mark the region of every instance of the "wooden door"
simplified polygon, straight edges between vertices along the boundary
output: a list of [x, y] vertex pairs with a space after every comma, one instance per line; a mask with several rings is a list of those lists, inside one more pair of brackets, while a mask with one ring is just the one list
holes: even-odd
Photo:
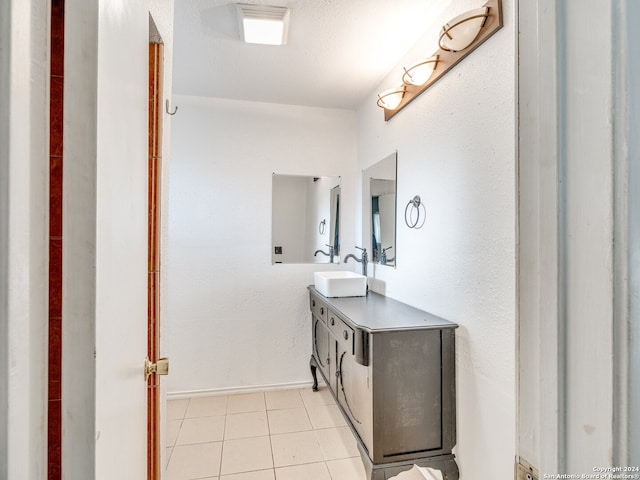
[[[160, 356], [160, 245], [161, 223], [161, 196], [162, 136], [162, 94], [163, 45], [159, 43], [149, 43], [149, 135], [148, 200], [148, 357], [151, 363], [157, 363]], [[147, 474], [148, 480], [157, 480], [161, 479], [160, 410], [160, 382], [158, 374], [152, 372], [147, 381], [147, 430], [148, 434]]]

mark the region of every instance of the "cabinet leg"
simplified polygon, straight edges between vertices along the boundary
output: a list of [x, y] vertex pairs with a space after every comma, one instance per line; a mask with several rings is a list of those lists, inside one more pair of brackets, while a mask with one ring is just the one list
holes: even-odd
[[441, 470], [443, 474], [443, 480], [459, 480], [459, 472], [457, 464], [454, 459], [449, 459], [444, 462], [444, 466]]
[[312, 356], [310, 360], [310, 368], [313, 379], [313, 385], [312, 389], [314, 392], [318, 391], [317, 369], [316, 361], [315, 360], [313, 356]]

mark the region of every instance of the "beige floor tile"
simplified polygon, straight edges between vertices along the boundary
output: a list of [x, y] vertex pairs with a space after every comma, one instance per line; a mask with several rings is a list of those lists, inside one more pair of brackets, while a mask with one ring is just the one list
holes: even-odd
[[270, 438], [267, 436], [232, 440], [224, 440], [221, 475], [226, 475], [236, 473], [248, 472], [273, 468], [273, 464]]
[[347, 425], [343, 416], [336, 404], [330, 404], [328, 405], [324, 405], [308, 406], [307, 409], [310, 419], [314, 429], [328, 428], [345, 426]]
[[184, 445], [222, 441], [224, 437], [225, 420], [225, 416], [218, 416], [214, 417], [184, 418], [176, 441], [176, 445]]
[[227, 413], [229, 414], [262, 411], [266, 410], [265, 401], [263, 392], [256, 393], [232, 395], [228, 397]]
[[331, 480], [331, 479], [326, 463], [322, 462], [320, 463], [315, 463], [278, 468], [275, 470], [276, 474], [276, 480]]
[[264, 470], [244, 473], [229, 475], [220, 476], [220, 480], [275, 480], [275, 474], [273, 468], [268, 470]]
[[179, 433], [181, 425], [183, 420], [179, 419], [180, 420], [166, 420], [166, 427], [165, 446], [170, 447], [174, 446]]
[[324, 456], [324, 460], [332, 460], [353, 457], [358, 457], [359, 453], [356, 441], [351, 431], [348, 427], [340, 427], [336, 428], [320, 429], [315, 431], [316, 435]]
[[335, 401], [328, 388], [326, 387], [320, 387], [318, 391], [314, 392], [310, 387], [306, 389], [301, 389], [300, 393], [304, 403], [306, 407], [318, 405], [334, 404]]
[[185, 480], [198, 479], [210, 477], [216, 478], [219, 472], [221, 460], [222, 442], [216, 442], [174, 447], [167, 470], [167, 480]]
[[267, 415], [264, 410], [259, 412], [255, 412], [227, 415], [224, 436], [225, 440], [236, 439], [269, 435], [269, 429], [267, 421]]
[[296, 390], [269, 391], [265, 393], [265, 397], [267, 409], [268, 410], [287, 409], [304, 407], [299, 390], [295, 389]]
[[277, 410], [273, 410], [268, 412], [269, 429], [271, 434], [275, 434], [299, 432], [311, 430], [312, 428], [306, 409], [304, 408], [300, 408]]
[[165, 451], [165, 456], [164, 461], [165, 469], [166, 469], [170, 460], [171, 455], [173, 448], [174, 447], [167, 447]]
[[345, 459], [328, 461], [326, 463], [331, 475], [332, 480], [366, 480], [366, 476], [362, 460], [358, 457]]
[[184, 416], [190, 401], [190, 399], [179, 399], [177, 400], [168, 400], [167, 402], [166, 415], [168, 420], [182, 419]]
[[271, 436], [274, 463], [275, 467], [279, 467], [318, 462], [323, 460], [322, 452], [313, 431], [303, 432], [275, 435]]
[[207, 396], [205, 397], [196, 397], [192, 398], [187, 409], [185, 416], [190, 418], [197, 417], [225, 415], [227, 406], [227, 396]]

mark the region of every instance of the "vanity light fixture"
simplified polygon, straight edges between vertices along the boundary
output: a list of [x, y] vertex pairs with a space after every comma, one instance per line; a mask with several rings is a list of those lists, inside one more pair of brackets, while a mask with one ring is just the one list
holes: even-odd
[[402, 79], [405, 84], [419, 86], [426, 83], [432, 75], [437, 65], [440, 56], [437, 54], [429, 58], [420, 60], [414, 63], [410, 66], [404, 68], [404, 73]]
[[386, 110], [395, 110], [401, 103], [406, 91], [406, 86], [402, 84], [402, 86], [386, 90], [379, 94], [378, 95], [377, 105], [382, 108]]
[[402, 79], [404, 87], [386, 90], [378, 95], [377, 105], [383, 109], [386, 121], [390, 119], [442, 77], [463, 59], [488, 39], [503, 26], [502, 0], [487, 0], [485, 4], [481, 7], [457, 16], [443, 26], [438, 42], [439, 47], [431, 57], [418, 61], [403, 69]]
[[238, 3], [237, 8], [240, 31], [243, 38], [246, 43], [250, 43], [272, 45], [285, 45], [287, 40], [290, 11], [287, 7], [283, 7], [260, 5], [253, 5]]
[[490, 8], [486, 6], [484, 7], [472, 10], [456, 17], [442, 27], [442, 29], [439, 40], [439, 45], [441, 49], [448, 51], [457, 52], [469, 47], [479, 34], [489, 15]]

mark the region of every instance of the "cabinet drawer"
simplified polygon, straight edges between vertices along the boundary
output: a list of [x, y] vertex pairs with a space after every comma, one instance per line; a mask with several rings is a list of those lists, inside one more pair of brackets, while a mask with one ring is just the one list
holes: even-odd
[[331, 332], [341, 344], [348, 347], [350, 353], [353, 354], [353, 329], [338, 317], [333, 311], [329, 310], [328, 315], [328, 325]]
[[320, 318], [323, 322], [327, 323], [328, 308], [325, 302], [314, 296], [310, 296], [310, 308], [313, 314]]

